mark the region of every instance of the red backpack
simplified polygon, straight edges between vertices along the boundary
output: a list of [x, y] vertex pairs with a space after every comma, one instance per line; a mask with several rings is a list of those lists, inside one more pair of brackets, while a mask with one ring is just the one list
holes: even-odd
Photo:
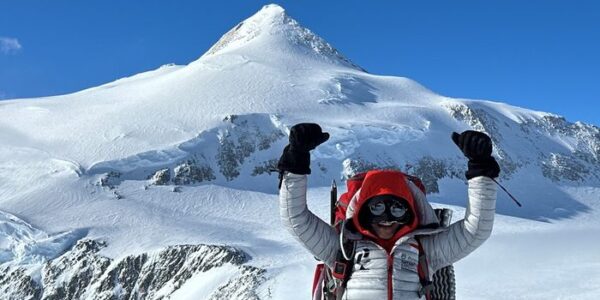
[[[345, 285], [351, 274], [352, 270], [352, 263], [348, 261], [341, 254], [337, 254], [338, 258], [335, 263], [333, 271], [323, 263], [317, 264], [315, 271], [313, 280], [312, 295], [312, 300], [336, 300], [341, 298]], [[455, 280], [453, 267], [449, 266], [439, 270], [433, 275], [433, 281], [429, 281], [429, 279], [424, 252], [419, 242], [420, 253], [419, 262], [419, 275], [423, 289], [423, 293], [428, 299], [455, 299]], [[361, 187], [367, 172], [363, 172], [353, 176], [346, 181], [347, 191], [337, 199], [337, 187], [335, 181], [333, 181], [331, 191], [331, 202], [330, 221], [333, 227], [340, 233], [346, 217], [346, 211], [352, 198]], [[434, 209], [442, 227], [449, 225], [452, 211], [448, 209]], [[425, 194], [426, 192], [425, 185], [418, 177], [402, 173], [405, 177], [418, 187]]]

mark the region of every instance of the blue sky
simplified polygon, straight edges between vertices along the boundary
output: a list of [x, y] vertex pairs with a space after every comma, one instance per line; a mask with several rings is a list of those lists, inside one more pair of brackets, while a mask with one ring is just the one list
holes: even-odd
[[292, 17], [327, 40], [350, 59], [372, 73], [408, 77], [445, 96], [492, 100], [563, 115], [572, 121], [578, 120], [600, 125], [600, 22], [600, 1], [507, 0], [481, 1], [365, 1], [252, 1], [248, 0], [230, 1], [115, 1], [111, 0], [63, 1], [0, 0], [0, 98], [35, 97], [69, 93], [156, 68], [165, 63], [186, 64], [198, 58], [229, 29], [261, 8], [263, 4], [274, 3], [282, 5]]

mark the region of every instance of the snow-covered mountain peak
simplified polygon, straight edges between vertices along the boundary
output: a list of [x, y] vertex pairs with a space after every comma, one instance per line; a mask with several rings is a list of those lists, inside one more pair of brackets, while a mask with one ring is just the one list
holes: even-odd
[[[596, 299], [600, 288], [576, 285], [598, 277], [598, 241], [589, 238], [600, 231], [600, 127], [579, 122], [573, 123], [561, 116], [495, 102], [444, 97], [407, 78], [369, 74], [347, 60], [328, 43], [295, 21], [279, 5], [268, 5], [224, 35], [204, 56], [188, 65], [167, 65], [76, 93], [52, 97], [0, 101], [0, 299], [233, 299], [304, 299], [310, 291], [315, 260], [281, 226], [277, 205], [278, 180], [276, 168], [281, 151], [287, 145], [290, 127], [299, 122], [319, 123], [331, 138], [312, 152], [307, 206], [325, 220], [329, 213], [330, 183], [375, 168], [401, 170], [421, 178], [428, 192], [428, 200], [442, 207], [451, 207], [459, 220], [469, 197], [464, 175], [468, 163], [449, 135], [469, 129], [487, 132], [494, 142], [494, 154], [502, 169], [499, 181], [524, 204], [520, 209], [500, 190], [498, 194], [498, 215], [490, 245], [457, 266], [459, 299], [499, 299], [507, 293], [538, 299], [559, 298]], [[531, 294], [530, 279], [541, 274], [543, 293]], [[523, 270], [520, 255], [529, 254], [531, 268]], [[565, 283], [564, 270], [580, 274]], [[564, 255], [570, 245], [581, 245], [573, 255]], [[504, 272], [481, 272], [482, 268], [492, 270], [501, 264]], [[490, 287], [485, 283], [499, 281], [509, 284]], [[552, 260], [555, 272], [546, 265]], [[521, 287], [511, 282], [527, 282]]]
[[269, 4], [247, 19], [235, 26], [224, 35], [204, 54], [203, 58], [238, 50], [242, 48], [256, 47], [259, 53], [268, 54], [270, 59], [272, 53], [281, 53], [288, 55], [302, 53], [324, 61], [354, 68], [360, 70], [364, 70], [353, 63], [327, 42], [286, 14], [285, 9], [275, 4]]

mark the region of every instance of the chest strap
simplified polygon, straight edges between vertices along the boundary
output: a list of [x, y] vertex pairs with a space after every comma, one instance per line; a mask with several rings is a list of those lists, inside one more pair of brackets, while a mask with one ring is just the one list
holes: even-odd
[[434, 288], [433, 282], [430, 279], [428, 263], [425, 252], [420, 241], [419, 237], [415, 237], [416, 241], [417, 239], [419, 254], [418, 265], [418, 269], [419, 279], [421, 284], [421, 288], [418, 293], [419, 297], [425, 296], [427, 300], [431, 300], [431, 294]]

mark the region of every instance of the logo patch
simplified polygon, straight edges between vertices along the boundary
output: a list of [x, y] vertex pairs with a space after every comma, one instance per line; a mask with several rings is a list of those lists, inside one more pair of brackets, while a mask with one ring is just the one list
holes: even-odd
[[406, 253], [402, 253], [400, 258], [401, 262], [401, 268], [412, 272], [418, 272], [417, 266], [418, 264], [418, 258]]
[[359, 270], [366, 270], [365, 265], [370, 262], [370, 257], [369, 259], [370, 253], [370, 252], [368, 248], [365, 248], [359, 252], [355, 255], [355, 263]]

